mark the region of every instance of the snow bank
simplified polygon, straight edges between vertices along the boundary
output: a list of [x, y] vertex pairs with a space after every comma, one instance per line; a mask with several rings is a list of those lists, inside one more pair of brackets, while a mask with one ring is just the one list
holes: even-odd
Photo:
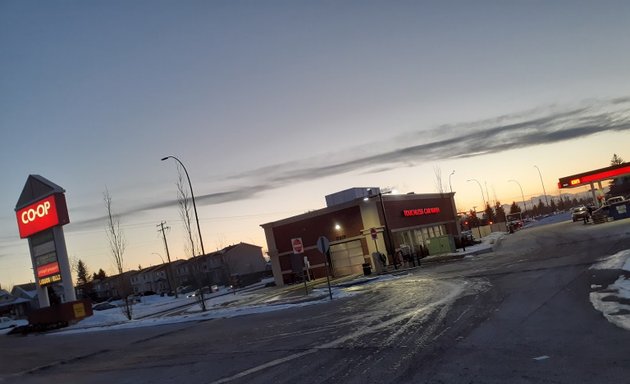
[[[591, 286], [598, 291], [590, 292], [590, 300], [595, 309], [599, 311], [612, 323], [622, 328], [630, 330], [630, 305], [619, 303], [624, 299], [630, 299], [630, 280], [622, 274], [618, 278], [614, 283], [609, 285], [603, 291], [600, 286]], [[603, 258], [597, 263], [593, 265], [590, 269], [605, 270], [619, 270], [630, 271], [630, 250], [623, 250], [613, 255]]]

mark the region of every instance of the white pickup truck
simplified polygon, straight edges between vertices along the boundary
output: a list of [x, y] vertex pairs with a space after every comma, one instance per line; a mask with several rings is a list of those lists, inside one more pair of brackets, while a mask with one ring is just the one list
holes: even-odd
[[616, 203], [625, 201], [625, 198], [622, 196], [614, 196], [616, 197], [612, 197], [606, 200], [606, 205], [610, 205]]

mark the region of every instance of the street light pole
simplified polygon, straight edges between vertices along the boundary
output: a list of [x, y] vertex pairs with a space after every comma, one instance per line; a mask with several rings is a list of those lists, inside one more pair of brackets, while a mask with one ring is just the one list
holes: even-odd
[[483, 189], [479, 181], [475, 179], [468, 179], [467, 182], [469, 182], [473, 181], [477, 183], [480, 189], [481, 194], [482, 196], [482, 200], [484, 204], [483, 209], [483, 211], [485, 211], [487, 206], [484, 194]]
[[[389, 227], [387, 219], [387, 215], [384, 207], [383, 198], [383, 194], [379, 188], [378, 196], [382, 214], [383, 216], [384, 231], [383, 231], [385, 247], [386, 254], [392, 255], [394, 261], [394, 265], [397, 270], [398, 266], [395, 253], [392, 248], [392, 242], [389, 230]], [[363, 199], [366, 201], [371, 197], [375, 196], [369, 196]], [[386, 193], [392, 193], [390, 191]]]
[[542, 177], [541, 172], [538, 166], [534, 165], [534, 166], [538, 171], [541, 183], [543, 190], [544, 195], [546, 204], [548, 208], [549, 205], [546, 192], [544, 185], [544, 183]]
[[452, 194], [453, 189], [452, 191], [451, 177], [455, 172], [455, 170], [453, 170], [451, 174], [449, 176], [449, 185], [450, 191]]
[[[167, 281], [169, 286], [169, 292], [173, 291], [172, 277], [171, 262], [169, 250], [167, 241], [166, 236], [166, 229], [168, 229], [171, 227], [164, 227], [165, 221], [160, 221], [162, 222], [156, 226], [160, 228], [158, 231], [162, 233], [165, 248], [167, 256], [168, 263], [166, 266]], [[175, 298], [178, 298], [177, 289], [175, 289]]]
[[511, 179], [507, 181], [509, 182], [513, 182], [517, 183], [520, 189], [522, 197], [522, 201], [524, 206], [524, 211], [526, 211], [527, 210], [522, 187], [518, 181]]
[[202, 253], [202, 255], [205, 255], [205, 251], [202, 236], [197, 212], [195, 199], [193, 190], [189, 175], [184, 165], [177, 157], [173, 156], [168, 156], [161, 159], [161, 162], [171, 158], [177, 161], [181, 165], [185, 172], [189, 185], [193, 206], [199, 237]]
[[162, 264], [165, 264], [165, 262], [162, 256], [160, 256], [162, 255], [156, 252], [152, 252], [152, 254], [158, 255], [160, 258], [162, 262]]

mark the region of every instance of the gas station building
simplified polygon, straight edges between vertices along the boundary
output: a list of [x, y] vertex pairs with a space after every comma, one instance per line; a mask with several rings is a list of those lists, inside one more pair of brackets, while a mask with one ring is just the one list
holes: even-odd
[[[327, 207], [262, 225], [264, 229], [276, 285], [280, 286], [301, 281], [306, 267], [311, 278], [326, 277], [327, 260], [330, 267], [331, 275], [337, 277], [362, 273], [368, 263], [372, 270], [376, 270], [375, 252], [387, 255], [387, 264], [394, 264], [394, 256], [398, 251], [413, 258], [455, 251], [455, 239], [459, 238], [460, 233], [453, 193], [417, 194], [412, 193], [399, 195], [382, 193], [378, 187], [368, 188], [352, 188], [326, 196]], [[325, 257], [317, 247], [317, 240], [324, 235], [330, 242], [329, 258]]]

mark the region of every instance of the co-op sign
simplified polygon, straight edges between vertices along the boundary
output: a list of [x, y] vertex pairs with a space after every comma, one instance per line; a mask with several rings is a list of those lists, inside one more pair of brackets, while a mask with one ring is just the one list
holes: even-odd
[[69, 224], [69, 218], [66, 205], [65, 196], [59, 193], [48, 196], [17, 211], [16, 214], [18, 224], [19, 232], [21, 238], [26, 238], [34, 234], [55, 226]]

